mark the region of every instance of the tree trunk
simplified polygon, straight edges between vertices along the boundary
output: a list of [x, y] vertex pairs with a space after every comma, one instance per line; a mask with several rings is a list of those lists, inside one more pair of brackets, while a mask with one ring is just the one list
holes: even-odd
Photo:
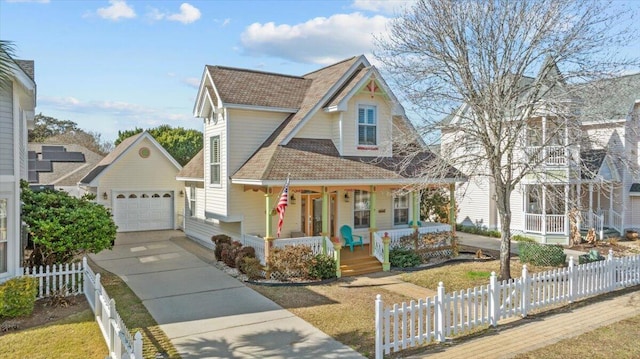
[[510, 251], [511, 247], [510, 238], [511, 211], [509, 207], [505, 212], [500, 211], [501, 225], [501, 234], [500, 257], [500, 272], [499, 279], [502, 280], [511, 279], [510, 270], [510, 263], [511, 255]]

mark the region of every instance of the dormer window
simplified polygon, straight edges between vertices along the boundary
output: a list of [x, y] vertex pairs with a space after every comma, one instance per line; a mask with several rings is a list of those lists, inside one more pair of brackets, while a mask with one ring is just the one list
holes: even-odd
[[377, 111], [376, 106], [366, 105], [359, 105], [358, 110], [358, 145], [363, 146], [377, 146]]
[[210, 139], [210, 184], [220, 184], [220, 140], [220, 136], [211, 136]]

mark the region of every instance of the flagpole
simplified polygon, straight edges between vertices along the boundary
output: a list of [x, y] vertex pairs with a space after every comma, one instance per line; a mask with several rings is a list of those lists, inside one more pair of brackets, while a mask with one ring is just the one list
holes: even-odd
[[[279, 199], [281, 196], [287, 184], [290, 180], [290, 173], [288, 173], [285, 181], [285, 185], [283, 186], [282, 187], [280, 192], [276, 198]], [[277, 202], [273, 207], [271, 211], [273, 214], [276, 209], [277, 205]]]

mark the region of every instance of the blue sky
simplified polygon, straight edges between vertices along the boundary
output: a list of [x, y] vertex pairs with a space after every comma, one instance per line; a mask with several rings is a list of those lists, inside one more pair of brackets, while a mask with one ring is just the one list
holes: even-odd
[[[0, 39], [15, 41], [18, 58], [35, 60], [38, 103], [36, 111], [59, 119], [75, 121], [83, 130], [101, 132], [103, 140], [115, 140], [118, 130], [155, 127], [164, 124], [202, 130], [202, 122], [191, 115], [199, 81], [205, 65], [223, 65], [296, 75], [300, 75], [354, 55], [364, 54], [375, 64], [373, 56], [373, 35], [384, 34], [385, 26], [394, 14], [412, 0], [335, 0], [313, 1], [214, 0], [160, 1], [128, 0], [0, 0]], [[614, 6], [623, 5], [640, 10], [640, 1], [614, 1]], [[640, 47], [636, 43], [629, 51], [640, 54]]]
[[117, 131], [137, 127], [148, 128], [163, 124], [202, 130], [202, 122], [192, 116], [193, 103], [205, 64], [230, 66], [299, 75], [354, 55], [371, 53], [373, 47], [372, 34], [382, 33], [395, 7], [405, 5], [405, 1], [258, 1], [190, 1], [94, 0], [90, 1], [56, 0], [0, 0], [0, 38], [14, 41], [18, 58], [35, 60], [38, 103], [36, 111], [55, 118], [75, 121], [83, 130], [100, 132], [106, 141], [117, 138]]

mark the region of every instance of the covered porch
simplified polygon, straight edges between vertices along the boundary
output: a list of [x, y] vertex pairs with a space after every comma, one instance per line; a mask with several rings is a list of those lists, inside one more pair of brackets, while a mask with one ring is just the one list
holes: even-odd
[[[282, 187], [264, 187], [260, 190], [264, 199], [264, 226], [262, 231], [255, 233], [242, 233], [242, 244], [255, 247], [257, 256], [263, 265], [267, 264], [270, 248], [280, 248], [290, 245], [307, 245], [317, 254], [325, 254], [333, 257], [338, 264], [337, 275], [341, 277], [343, 269], [347, 273], [350, 269], [343, 266], [358, 261], [362, 257], [367, 257], [377, 262], [378, 270], [389, 270], [388, 251], [402, 237], [416, 232], [427, 233], [452, 230], [450, 225], [438, 223], [423, 223], [420, 219], [420, 209], [421, 195], [419, 189], [412, 189], [400, 184], [387, 184], [363, 186], [352, 185], [334, 186], [296, 186], [292, 179], [287, 194], [287, 204], [279, 237], [277, 236], [279, 216], [274, 209], [282, 195]], [[355, 247], [353, 252], [345, 245], [339, 229], [348, 225], [356, 236], [361, 236], [364, 245]], [[440, 185], [448, 187], [450, 195], [450, 222], [455, 224], [455, 183]]]
[[577, 209], [576, 223], [579, 229], [585, 231], [593, 228], [599, 239], [603, 239], [606, 231], [611, 230], [622, 234], [623, 222], [623, 209], [618, 208], [615, 200], [619, 195], [614, 183], [606, 183], [590, 181], [588, 182], [557, 184], [525, 184], [523, 194], [523, 232], [541, 236], [545, 242], [548, 237], [564, 238], [568, 242], [571, 230], [570, 219], [571, 210]]

